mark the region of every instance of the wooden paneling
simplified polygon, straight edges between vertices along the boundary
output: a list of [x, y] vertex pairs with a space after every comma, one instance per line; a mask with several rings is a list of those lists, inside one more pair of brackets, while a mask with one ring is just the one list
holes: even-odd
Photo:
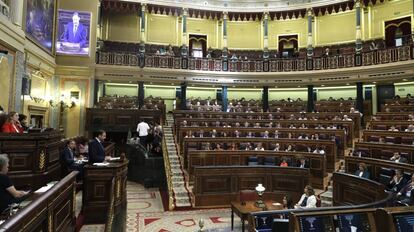
[[[105, 223], [107, 220], [107, 210], [109, 206], [111, 196], [114, 196], [114, 201], [115, 213], [119, 212], [121, 207], [126, 207], [126, 183], [128, 167], [128, 161], [123, 161], [119, 162], [115, 162], [111, 163], [107, 166], [101, 166], [85, 165], [84, 168], [85, 172], [84, 174], [82, 204], [82, 211], [85, 216], [85, 223], [91, 223], [95, 224], [100, 223]], [[115, 192], [112, 188], [112, 180], [115, 179]]]
[[215, 167], [212, 166], [208, 167], [195, 167], [194, 173], [195, 179], [194, 187], [195, 207], [209, 207], [228, 206], [232, 200], [237, 200], [240, 190], [249, 189], [253, 189], [261, 182], [266, 189], [264, 198], [267, 198], [281, 201], [283, 195], [290, 194], [295, 201], [298, 200], [304, 188], [309, 182], [309, 170], [305, 169], [289, 167], [272, 167], [266, 166], [262, 167], [252, 166], [225, 166]]
[[[192, 150], [197, 150], [201, 145], [203, 143], [209, 142], [210, 144], [221, 143], [248, 143], [246, 142], [255, 143], [262, 143], [265, 150], [270, 150], [270, 148], [273, 144], [278, 143], [283, 147], [288, 144], [294, 146], [301, 147], [304, 149], [308, 146], [314, 149], [316, 147], [324, 147], [325, 151], [326, 163], [326, 168], [328, 172], [332, 172], [335, 168], [335, 164], [337, 161], [337, 154], [335, 141], [325, 140], [309, 140], [287, 139], [275, 139], [253, 138], [231, 138], [225, 137], [227, 138], [183, 138], [183, 141], [181, 149], [184, 155], [184, 159], [186, 164], [188, 161], [188, 152]], [[297, 149], [300, 153], [303, 150]]]
[[[324, 189], [324, 179], [327, 175], [326, 168], [326, 161], [325, 156], [311, 153], [291, 152], [260, 151], [189, 151], [188, 156], [188, 163], [187, 168], [191, 181], [193, 178], [195, 166], [225, 166], [229, 165], [240, 166], [247, 165], [248, 158], [253, 156], [258, 158], [260, 162], [266, 157], [270, 157], [275, 158], [277, 165], [282, 156], [292, 160], [291, 166], [295, 167], [297, 164], [296, 162], [299, 157], [304, 157], [310, 166], [309, 168], [310, 172], [310, 182], [313, 187], [320, 189]], [[211, 159], [215, 162], [207, 164], [203, 161], [206, 159]]]
[[335, 206], [346, 205], [356, 205], [367, 204], [384, 199], [388, 196], [385, 192], [385, 186], [377, 182], [350, 174], [342, 173], [333, 173], [333, 203]]
[[365, 155], [364, 156], [372, 158], [381, 159], [388, 159], [392, 157], [394, 151], [395, 152], [399, 152], [407, 159], [409, 163], [414, 163], [414, 146], [410, 145], [398, 144], [383, 143], [367, 142], [356, 142], [355, 145], [355, 151], [364, 151]]
[[8, 174], [17, 188], [30, 189], [36, 189], [41, 187], [50, 181], [56, 180], [60, 180], [60, 171], [59, 156], [61, 149], [65, 146], [64, 141], [61, 140], [62, 136], [60, 132], [54, 131], [50, 132], [19, 134], [0, 133], [0, 151], [7, 154], [9, 159], [9, 172]]
[[75, 231], [75, 188], [76, 190], [75, 181], [77, 172], [72, 172], [46, 192], [37, 197], [28, 205], [0, 225], [0, 231], [20, 231], [24, 232], [41, 231], [47, 232], [64, 231]]

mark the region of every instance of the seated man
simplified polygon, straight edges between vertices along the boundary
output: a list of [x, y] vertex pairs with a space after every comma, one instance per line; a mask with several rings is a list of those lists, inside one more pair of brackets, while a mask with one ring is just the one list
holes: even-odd
[[69, 141], [68, 139], [66, 146], [63, 150], [61, 154], [61, 157], [62, 163], [66, 166], [62, 168], [64, 168], [68, 171], [79, 171], [78, 178], [79, 179], [81, 179], [83, 176], [83, 166], [82, 164], [77, 162], [77, 158], [75, 158], [75, 153], [74, 151], [76, 147], [76, 144], [74, 140], [70, 139]]
[[399, 152], [394, 152], [394, 155], [389, 159], [392, 161], [399, 163], [408, 163], [408, 161], [405, 157], [401, 156]]
[[387, 186], [387, 190], [394, 192], [400, 192], [402, 188], [406, 185], [407, 181], [404, 177], [402, 170], [398, 169], [395, 172], [395, 174]]
[[414, 174], [411, 178], [411, 182], [410, 180], [397, 194], [397, 200], [398, 200], [403, 204], [413, 205], [414, 189]]

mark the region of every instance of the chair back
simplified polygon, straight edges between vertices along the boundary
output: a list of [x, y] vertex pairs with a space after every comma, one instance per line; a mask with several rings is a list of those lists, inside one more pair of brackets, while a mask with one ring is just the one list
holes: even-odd
[[256, 191], [254, 190], [241, 190], [240, 193], [240, 202], [243, 202], [241, 203], [248, 201], [256, 201], [258, 196], [257, 195]]

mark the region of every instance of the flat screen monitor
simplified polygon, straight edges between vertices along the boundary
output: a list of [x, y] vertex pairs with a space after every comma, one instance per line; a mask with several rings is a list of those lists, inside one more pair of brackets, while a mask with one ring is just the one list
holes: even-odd
[[299, 221], [300, 229], [301, 232], [334, 232], [335, 230], [334, 222], [333, 220], [333, 216], [302, 216], [304, 217], [299, 217]]
[[337, 215], [339, 232], [372, 232], [371, 227], [368, 219], [368, 215], [365, 213], [354, 213], [352, 214], [339, 214]]
[[289, 232], [289, 219], [274, 219], [272, 225], [272, 232]]
[[414, 231], [414, 213], [409, 213], [407, 214], [400, 214], [394, 215], [394, 220], [395, 228], [397, 232], [401, 232]]

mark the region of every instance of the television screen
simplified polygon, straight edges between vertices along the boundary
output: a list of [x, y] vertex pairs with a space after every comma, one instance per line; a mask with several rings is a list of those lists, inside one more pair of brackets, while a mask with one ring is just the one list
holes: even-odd
[[338, 214], [338, 227], [340, 232], [371, 232], [371, 227], [368, 218], [367, 214], [363, 213], [357, 213], [355, 214]]
[[54, 18], [55, 0], [26, 0], [26, 23], [25, 30], [27, 37], [31, 39], [36, 43], [50, 52], [52, 52], [52, 43], [53, 33], [54, 23], [53, 25]]
[[412, 213], [410, 214], [404, 214], [394, 215], [394, 222], [396, 231], [399, 232], [414, 231], [414, 214]]
[[307, 216], [305, 217], [299, 217], [299, 221], [300, 229], [301, 232], [333, 232], [336, 230], [335, 229], [332, 216]]
[[274, 219], [272, 225], [272, 232], [289, 232], [289, 219]]
[[57, 54], [72, 55], [89, 56], [90, 37], [91, 12], [85, 12], [66, 10], [58, 10], [58, 24], [56, 40], [56, 50]]

